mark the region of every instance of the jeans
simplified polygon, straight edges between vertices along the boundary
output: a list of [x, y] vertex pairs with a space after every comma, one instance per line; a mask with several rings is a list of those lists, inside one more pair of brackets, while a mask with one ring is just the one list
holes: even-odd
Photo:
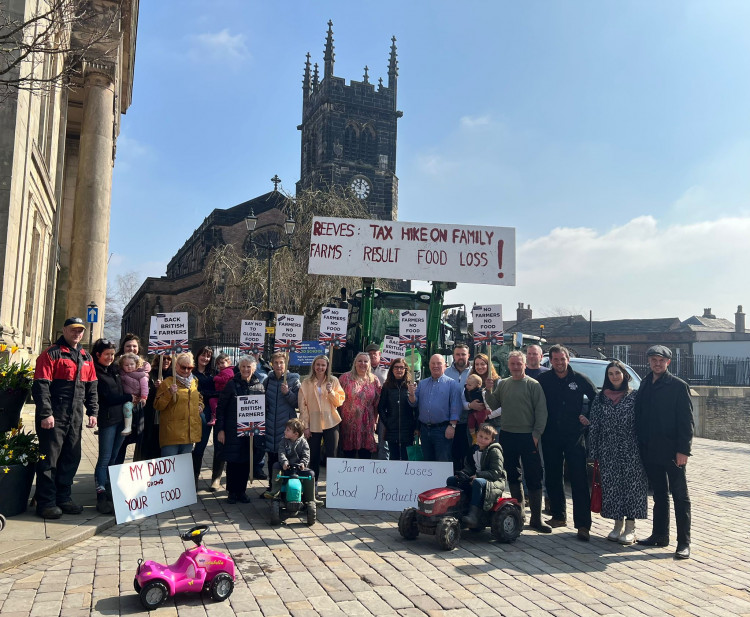
[[193, 444], [191, 443], [189, 444], [180, 444], [164, 446], [161, 447], [161, 457], [172, 456], [183, 454], [187, 454], [191, 453], [193, 448]]
[[95, 467], [94, 476], [97, 492], [105, 490], [105, 487], [110, 484], [108, 473], [108, 467], [115, 464], [121, 446], [126, 437], [120, 433], [123, 429], [122, 422], [114, 425], [103, 427], [99, 427], [98, 439], [99, 451], [97, 462]]
[[310, 448], [310, 467], [314, 472], [317, 479], [320, 475], [321, 444], [325, 442], [326, 454], [332, 458], [336, 457], [339, 443], [339, 425], [325, 430], [321, 433], [311, 433], [311, 437], [308, 441]]
[[203, 457], [211, 431], [212, 427], [213, 426], [207, 425], [204, 413], [201, 413], [202, 427], [202, 436], [200, 442], [196, 443], [192, 454], [194, 475], [197, 477], [200, 473]]
[[463, 469], [466, 457], [470, 449], [471, 441], [468, 430], [468, 423], [458, 423], [456, 428], [452, 445], [452, 457], [455, 473]]
[[[470, 505], [480, 507], [478, 508], [483, 509], [484, 503], [484, 498], [486, 489], [487, 481], [485, 478], [474, 478], [471, 484], [471, 488]], [[460, 488], [458, 480], [455, 476], [451, 476], [446, 480], [446, 485], [450, 487]]]
[[504, 466], [507, 476], [508, 485], [519, 483], [521, 478], [519, 460], [523, 466], [524, 477], [529, 491], [542, 489], [543, 470], [538, 448], [534, 445], [532, 433], [512, 433], [505, 431], [499, 431], [499, 442], [502, 447], [504, 456]]
[[446, 429], [448, 425], [434, 425], [430, 427], [423, 423], [420, 426], [420, 437], [423, 455], [425, 461], [429, 461], [452, 462], [452, 440], [445, 437]]

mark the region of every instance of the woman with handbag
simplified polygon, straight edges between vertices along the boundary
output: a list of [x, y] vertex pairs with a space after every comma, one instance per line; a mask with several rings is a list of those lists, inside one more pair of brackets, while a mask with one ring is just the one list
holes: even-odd
[[635, 417], [634, 410], [636, 391], [629, 388], [630, 376], [623, 364], [614, 360], [608, 364], [602, 389], [593, 402], [590, 415], [589, 454], [598, 464], [601, 481], [601, 517], [615, 520], [614, 528], [607, 539], [628, 546], [636, 541], [635, 530], [635, 519], [647, 519], [647, 495], [648, 485], [646, 473], [641, 460], [635, 432]]
[[407, 447], [413, 444], [417, 425], [417, 409], [409, 405], [407, 385], [413, 380], [411, 372], [404, 358], [397, 358], [392, 361], [382, 388], [378, 407], [379, 417], [385, 428], [384, 438], [388, 443], [389, 460], [408, 460]]

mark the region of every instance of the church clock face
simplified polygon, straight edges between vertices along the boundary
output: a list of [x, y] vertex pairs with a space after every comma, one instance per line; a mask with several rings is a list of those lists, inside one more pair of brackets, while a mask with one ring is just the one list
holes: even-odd
[[362, 176], [358, 176], [353, 179], [350, 185], [350, 187], [354, 193], [358, 198], [362, 200], [366, 199], [369, 195], [372, 188], [369, 182], [366, 178]]

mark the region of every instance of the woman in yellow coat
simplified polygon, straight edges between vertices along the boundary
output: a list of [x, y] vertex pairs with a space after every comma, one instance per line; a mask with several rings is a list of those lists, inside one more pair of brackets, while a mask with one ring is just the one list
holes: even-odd
[[300, 415], [300, 420], [305, 424], [305, 436], [310, 446], [310, 467], [315, 473], [315, 479], [319, 477], [321, 443], [325, 441], [326, 450], [329, 456], [336, 456], [339, 439], [339, 427], [341, 420], [337, 407], [341, 406], [345, 399], [345, 394], [337, 378], [331, 375], [328, 356], [320, 355], [314, 359], [311, 374], [302, 381], [298, 395], [298, 407]]
[[154, 408], [160, 412], [159, 421], [159, 438], [162, 456], [170, 456], [192, 452], [193, 444], [201, 441], [203, 401], [198, 389], [198, 384], [192, 373], [195, 363], [191, 352], [179, 354], [176, 358], [174, 376], [167, 377], [159, 386], [154, 401]]

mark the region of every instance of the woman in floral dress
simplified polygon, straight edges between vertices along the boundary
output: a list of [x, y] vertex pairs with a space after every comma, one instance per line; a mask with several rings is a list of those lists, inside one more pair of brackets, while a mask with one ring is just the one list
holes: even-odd
[[602, 390], [595, 398], [591, 407], [589, 442], [590, 457], [598, 461], [602, 486], [602, 518], [614, 519], [614, 528], [608, 536], [609, 540], [628, 545], [635, 543], [635, 519], [647, 519], [647, 495], [648, 485], [646, 473], [642, 463], [636, 437], [634, 408], [636, 392], [629, 387], [630, 376], [625, 367], [618, 361], [613, 361], [608, 364]]
[[346, 397], [341, 409], [341, 445], [344, 457], [353, 458], [369, 459], [376, 450], [375, 433], [378, 414], [378, 405], [381, 388], [380, 382], [371, 370], [369, 355], [361, 351], [355, 358], [351, 371], [341, 376], [340, 383]]

